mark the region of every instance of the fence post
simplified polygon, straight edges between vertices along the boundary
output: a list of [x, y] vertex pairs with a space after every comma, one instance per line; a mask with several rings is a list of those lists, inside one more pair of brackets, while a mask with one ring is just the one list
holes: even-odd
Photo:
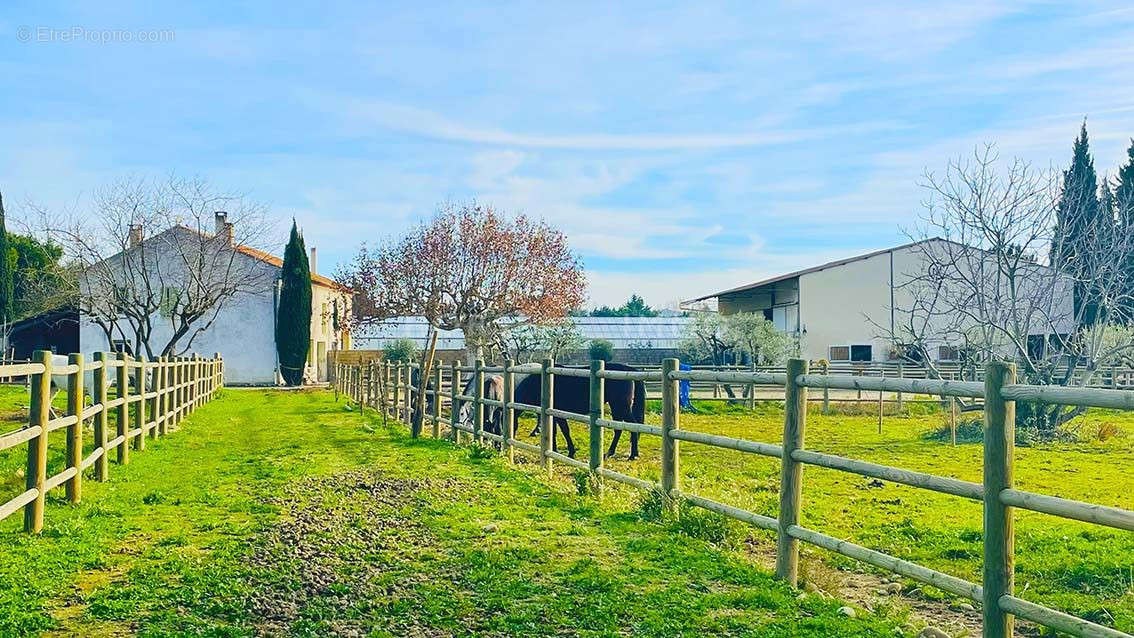
[[109, 451], [107, 447], [107, 429], [108, 416], [105, 407], [107, 400], [107, 363], [110, 359], [105, 352], [94, 352], [94, 361], [102, 364], [93, 374], [94, 391], [92, 395], [94, 403], [104, 407], [94, 416], [94, 434], [97, 447], [101, 449], [102, 453], [96, 461], [96, 478], [99, 482], [108, 480], [108, 461]]
[[169, 372], [171, 380], [171, 391], [169, 399], [169, 413], [168, 417], [171, 428], [175, 430], [179, 421], [181, 382], [181, 372], [180, 357], [171, 357], [169, 362], [170, 368]]
[[210, 400], [216, 395], [217, 391], [221, 388], [222, 382], [221, 372], [222, 360], [221, 352], [215, 352], [214, 357], [212, 382], [212, 386], [210, 394]]
[[956, 447], [957, 417], [957, 402], [956, 397], [950, 397], [950, 428], [952, 445]]
[[33, 353], [32, 361], [44, 366], [44, 372], [29, 376], [31, 394], [29, 408], [29, 427], [37, 427], [41, 430], [35, 437], [29, 440], [26, 471], [26, 489], [37, 490], [36, 497], [25, 506], [25, 531], [38, 534], [42, 531], [44, 519], [45, 491], [48, 435], [47, 428], [50, 411], [51, 392], [50, 388], [52, 355], [50, 351], [39, 350]]
[[798, 524], [801, 504], [802, 488], [802, 464], [793, 458], [793, 451], [804, 448], [807, 407], [807, 388], [799, 385], [797, 381], [798, 376], [808, 373], [808, 361], [800, 359], [790, 359], [787, 363], [785, 394], [785, 415], [783, 437], [783, 454], [782, 458], [776, 565], [776, 576], [795, 587], [798, 581], [798, 540], [789, 535], [789, 529]]
[[392, 389], [392, 402], [391, 411], [392, 415], [396, 420], [400, 415], [400, 392], [401, 362], [399, 361], [393, 363], [391, 391]]
[[147, 372], [147, 377], [150, 391], [153, 396], [149, 401], [149, 408], [148, 417], [151, 422], [149, 433], [151, 439], [156, 439], [159, 433], [159, 421], [161, 413], [159, 407], [161, 382], [160, 377], [160, 363], [161, 357], [159, 356], [151, 363], [152, 375]]
[[450, 420], [451, 430], [450, 435], [454, 443], [460, 444], [459, 428], [458, 430], [460, 406], [458, 396], [460, 389], [460, 374], [458, 360], [453, 360], [450, 365]]
[[203, 379], [202, 358], [195, 352], [192, 358], [192, 372], [193, 378], [192, 389], [193, 395], [191, 407], [194, 413], [201, 403], [202, 391], [202, 377]]
[[[748, 405], [749, 409], [754, 409], [756, 405], [756, 385], [754, 381], [749, 384], [749, 398]], [[755, 358], [750, 363], [750, 372], [755, 373], [757, 368]]]
[[477, 444], [483, 444], [483, 425], [484, 409], [483, 398], [484, 370], [483, 372], [484, 363], [483, 359], [476, 359], [474, 362], [474, 392], [473, 421], [474, 439]]
[[985, 418], [983, 473], [984, 497], [983, 527], [984, 531], [983, 590], [983, 635], [987, 638], [1010, 638], [1013, 634], [1013, 615], [1003, 612], [998, 602], [1002, 596], [1014, 594], [1014, 532], [1013, 509], [1001, 502], [1000, 495], [1002, 491], [1013, 487], [1014, 444], [1015, 432], [1015, 402], [1006, 400], [1002, 397], [1002, 386], [1016, 383], [1016, 370], [1014, 364], [991, 362], [985, 368]]
[[380, 382], [378, 365], [376, 361], [370, 360], [367, 365], [367, 369], [369, 377], [368, 387], [369, 395], [369, 402], [372, 408], [377, 412], [381, 409], [379, 405], [379, 398]]
[[515, 361], [511, 359], [505, 359], [503, 363], [504, 370], [503, 375], [503, 395], [502, 424], [501, 431], [504, 437], [504, 448], [508, 463], [514, 463], [514, 449], [512, 442], [515, 438], [514, 411], [510, 404], [514, 401], [514, 374], [511, 369], [515, 365]]
[[71, 503], [78, 503], [81, 499], [81, 481], [83, 413], [83, 369], [84, 359], [82, 354], [69, 354], [67, 364], [77, 366], [77, 371], [68, 374], [67, 393], [67, 415], [76, 417], [76, 422], [68, 426], [67, 451], [67, 467], [75, 469], [75, 475], [67, 481], [65, 489], [67, 496]]
[[374, 361], [364, 363], [360, 362], [359, 366], [360, 384], [360, 393], [359, 410], [360, 414], [364, 414], [366, 406], [373, 406], [377, 403], [376, 388], [376, 381]]
[[124, 352], [119, 353], [117, 371], [118, 397], [122, 400], [116, 411], [117, 438], [122, 438], [117, 448], [117, 462], [122, 465], [129, 463], [129, 439], [128, 435], [129, 425], [129, 385], [128, 370], [129, 356]]
[[139, 451], [145, 449], [146, 427], [146, 401], [145, 397], [146, 391], [146, 366], [147, 360], [144, 354], [140, 354], [137, 363], [137, 368], [135, 374], [135, 384], [138, 394], [134, 416], [135, 429], [139, 430], [134, 440], [134, 448]]
[[551, 450], [555, 439], [554, 420], [548, 411], [554, 407], [554, 378], [550, 369], [555, 364], [552, 358], [543, 358], [541, 365], [541, 406], [540, 416], [541, 436], [540, 440], [541, 450], [541, 465], [550, 474], [552, 470], [552, 462], [548, 454]]
[[592, 359], [590, 363], [589, 386], [589, 441], [590, 445], [589, 466], [592, 480], [596, 490], [601, 494], [602, 484], [599, 472], [603, 465], [604, 431], [599, 422], [603, 415], [605, 380], [600, 375], [605, 369], [605, 361], [598, 359]]
[[173, 398], [173, 388], [175, 381], [173, 374], [172, 361], [172, 357], [168, 356], [162, 356], [162, 374], [163, 378], [162, 397], [162, 410], [163, 418], [161, 426], [161, 433], [164, 435], [169, 433], [172, 418]]
[[[829, 399], [830, 395], [829, 388], [825, 386], [823, 387], [822, 412], [824, 415], [828, 415], [830, 410], [830, 403]], [[822, 374], [826, 377], [829, 373], [829, 364], [824, 364]]]
[[412, 378], [412, 362], [406, 361], [403, 367], [403, 373], [402, 414], [401, 419], [403, 423], [410, 424], [412, 420], [412, 415], [411, 406], [413, 401]]
[[[898, 390], [897, 395], [897, 410], [899, 415], [904, 414], [904, 396], [902, 392]], [[899, 363], [897, 368], [898, 378], [900, 380], [904, 378], [904, 371], [903, 364]]]
[[163, 363], [164, 357], [160, 355], [154, 359], [153, 384], [151, 389], [154, 393], [154, 397], [152, 401], [151, 417], [153, 424], [151, 432], [153, 437], [165, 434], [164, 422], [163, 397], [164, 380], [163, 377]]
[[388, 415], [389, 411], [389, 392], [390, 366], [388, 361], [384, 359], [378, 363], [379, 387], [379, 408], [383, 415]]
[[663, 360], [661, 369], [662, 397], [661, 489], [667, 497], [680, 489], [679, 454], [679, 441], [672, 437], [672, 431], [679, 429], [679, 393], [678, 380], [671, 378], [672, 373], [679, 369], [679, 361], [675, 358], [668, 358]]
[[434, 439], [440, 438], [440, 419], [442, 371], [440, 361], [435, 361], [432, 372], [433, 380], [433, 394], [432, 411], [432, 427], [431, 432]]
[[[883, 432], [884, 399], [884, 394], [882, 389], [880, 389], [878, 395], [878, 433], [880, 436]], [[880, 379], [885, 379], [885, 371], [883, 368], [880, 372]]]

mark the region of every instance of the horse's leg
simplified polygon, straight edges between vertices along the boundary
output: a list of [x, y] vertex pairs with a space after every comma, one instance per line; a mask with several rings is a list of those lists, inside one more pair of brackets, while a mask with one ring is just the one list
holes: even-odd
[[633, 460], [637, 459], [639, 455], [638, 446], [639, 437], [639, 433], [633, 431], [630, 435], [631, 450], [629, 460]]
[[568, 422], [564, 419], [556, 419], [558, 426], [561, 430], [565, 439], [567, 446], [567, 454], [570, 458], [574, 458], [576, 451], [576, 447], [571, 437]]
[[612, 438], [611, 442], [607, 451], [604, 458], [611, 458], [615, 456], [618, 442], [622, 431], [618, 429], [615, 429]]

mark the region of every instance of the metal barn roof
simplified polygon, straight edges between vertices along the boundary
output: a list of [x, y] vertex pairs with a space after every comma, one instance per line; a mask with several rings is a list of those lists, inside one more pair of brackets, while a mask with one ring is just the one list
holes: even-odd
[[[604, 339], [611, 341], [615, 348], [639, 347], [644, 348], [676, 348], [683, 335], [684, 327], [693, 319], [680, 317], [575, 317], [571, 319], [585, 340]], [[357, 329], [352, 337], [356, 347], [366, 349], [380, 349], [390, 342], [400, 339], [410, 339], [425, 347], [429, 327], [423, 317], [404, 317]], [[439, 333], [437, 347], [444, 350], [457, 350], [465, 348], [463, 334], [460, 330], [443, 330]]]

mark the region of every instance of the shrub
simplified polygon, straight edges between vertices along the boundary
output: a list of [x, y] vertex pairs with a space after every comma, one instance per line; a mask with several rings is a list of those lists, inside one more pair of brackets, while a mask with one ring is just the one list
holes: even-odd
[[418, 350], [415, 342], [409, 339], [403, 338], [388, 344], [384, 351], [384, 356], [385, 360], [393, 362], [409, 362], [417, 359]]
[[609, 362], [613, 360], [613, 344], [609, 340], [603, 339], [595, 339], [590, 342], [588, 350], [590, 360], [601, 360], [605, 362]]

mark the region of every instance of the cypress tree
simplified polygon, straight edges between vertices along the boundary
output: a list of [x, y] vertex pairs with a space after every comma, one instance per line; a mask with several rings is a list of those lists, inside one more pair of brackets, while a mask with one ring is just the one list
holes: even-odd
[[1128, 149], [1127, 162], [1119, 168], [1113, 198], [1116, 219], [1118, 227], [1118, 232], [1124, 234], [1125, 240], [1118, 243], [1126, 250], [1125, 261], [1125, 284], [1123, 292], [1123, 313], [1127, 321], [1134, 321], [1134, 246], [1124, 245], [1132, 241], [1130, 236], [1134, 231], [1134, 138]]
[[5, 223], [5, 215], [3, 205], [2, 195], [0, 195], [0, 322], [8, 322], [13, 318], [14, 298], [13, 300], [14, 284], [13, 268], [9, 256], [10, 248]]
[[1134, 139], [1132, 139], [1128, 152], [1127, 162], [1118, 170], [1116, 187], [1114, 191], [1114, 201], [1118, 223], [1128, 232], [1134, 231]]
[[310, 327], [312, 312], [311, 276], [308, 259], [303, 238], [294, 221], [285, 251], [281, 273], [281, 284], [275, 338], [282, 376], [287, 385], [301, 385], [310, 343]]
[[1085, 120], [1074, 143], [1072, 161], [1068, 170], [1064, 171], [1063, 189], [1057, 207], [1056, 229], [1052, 249], [1052, 261], [1054, 265], [1080, 278], [1075, 291], [1075, 312], [1083, 324], [1093, 325], [1099, 319], [1099, 304], [1096, 296], [1081, 280], [1090, 276], [1083, 267], [1091, 250], [1097, 250], [1097, 245], [1092, 245], [1098, 238], [1099, 231], [1105, 229], [1102, 210], [1098, 197], [1098, 182], [1093, 160], [1090, 154]]

